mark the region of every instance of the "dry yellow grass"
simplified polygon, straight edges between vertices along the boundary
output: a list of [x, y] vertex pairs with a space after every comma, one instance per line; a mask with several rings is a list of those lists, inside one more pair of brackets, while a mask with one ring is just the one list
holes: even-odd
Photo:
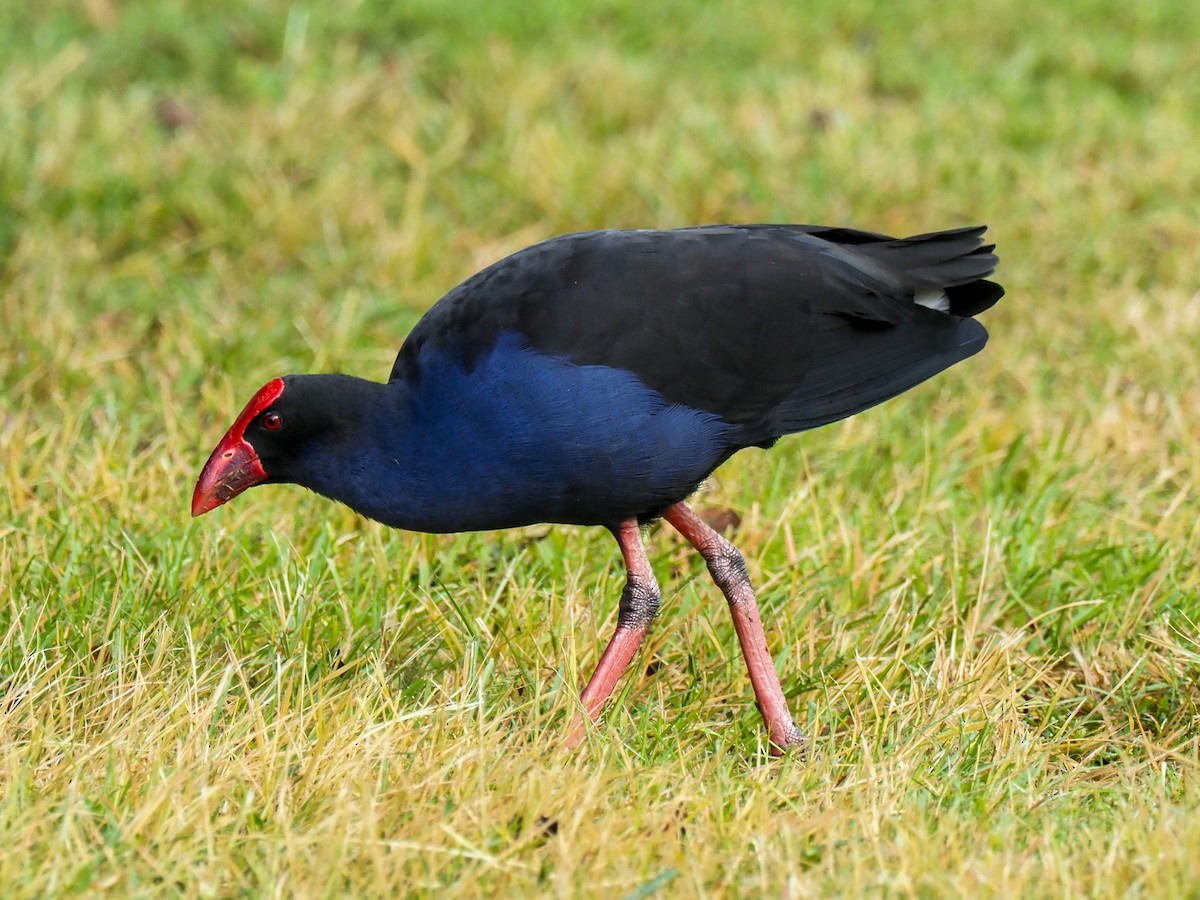
[[[0, 883], [6, 896], [329, 896], [409, 893], [444, 896], [1183, 895], [1200, 883], [1200, 530], [1196, 515], [1200, 476], [1199, 110], [1200, 14], [1179, 4], [999, 2], [982, 11], [851, 2], [798, 8], [607, 4], [596, 18], [549, 0], [515, 11], [440, 6], [93, 3], [0, 11], [0, 359]], [[421, 536], [387, 532], [301, 492], [272, 487], [195, 524], [185, 517], [191, 482], [211, 443], [249, 391], [280, 372], [338, 369], [382, 378], [405, 332], [437, 295], [480, 266], [540, 237], [580, 228], [780, 219], [837, 222], [901, 233], [987, 220], [999, 245], [1008, 297], [985, 318], [994, 340], [983, 355], [869, 415], [732, 460], [700, 502], [735, 509], [785, 688], [815, 744], [813, 759], [769, 761], [724, 604], [696, 561], [665, 532], [648, 541], [664, 590], [664, 614], [621, 701], [577, 757], [558, 750], [577, 689], [613, 625], [622, 576], [608, 535], [558, 527], [500, 535]]]

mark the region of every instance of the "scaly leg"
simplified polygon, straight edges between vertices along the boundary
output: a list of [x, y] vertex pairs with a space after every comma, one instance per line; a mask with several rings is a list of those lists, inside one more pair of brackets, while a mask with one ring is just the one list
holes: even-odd
[[[596, 720], [618, 681], [641, 645], [659, 608], [660, 591], [642, 544], [637, 519], [631, 518], [621, 523], [614, 532], [627, 568], [627, 581], [620, 600], [617, 628], [580, 698], [585, 713], [591, 720]], [[566, 747], [571, 750], [580, 744], [587, 732], [583, 717], [577, 714], [566, 742]]]
[[749, 672], [756, 699], [767, 728], [772, 753], [777, 756], [790, 749], [803, 747], [806, 741], [791, 717], [767, 644], [755, 597], [742, 554], [735, 546], [701, 520], [685, 503], [680, 502], [665, 510], [664, 518], [690, 542], [706, 561], [710, 574], [727, 599], [732, 614], [736, 632]]

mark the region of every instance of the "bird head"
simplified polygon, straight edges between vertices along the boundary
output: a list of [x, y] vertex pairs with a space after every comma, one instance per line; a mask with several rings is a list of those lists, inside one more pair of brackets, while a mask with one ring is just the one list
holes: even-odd
[[192, 513], [195, 517], [224, 504], [252, 486], [265, 483], [297, 483], [317, 489], [321, 464], [328, 461], [330, 451], [351, 434], [360, 380], [337, 375], [291, 375], [269, 381], [252, 398], [212, 452], [199, 477], [192, 499]]
[[281, 377], [269, 382], [256, 393], [214, 449], [200, 475], [193, 494], [191, 509], [193, 516], [199, 516], [229, 501], [250, 487], [265, 482], [271, 477], [264, 465], [264, 459], [275, 455], [287, 428], [283, 412], [278, 409], [286, 384]]
[[217, 508], [254, 485], [269, 483], [294, 483], [348, 503], [362, 477], [367, 477], [366, 493], [372, 490], [365, 466], [373, 457], [375, 431], [392, 423], [388, 407], [381, 402], [387, 386], [347, 375], [323, 374], [319, 375], [290, 375], [267, 382], [252, 398], [212, 452], [197, 481], [192, 500], [192, 515], [198, 516]]

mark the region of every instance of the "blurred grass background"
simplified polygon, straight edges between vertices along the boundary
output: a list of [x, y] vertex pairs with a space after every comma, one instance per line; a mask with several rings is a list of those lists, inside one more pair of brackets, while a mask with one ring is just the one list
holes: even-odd
[[[1196, 378], [1200, 328], [1200, 6], [1176, 2], [812, 3], [455, 3], [46, 0], [0, 5], [0, 801], [0, 881], [7, 895], [338, 896], [348, 894], [670, 896], [1187, 894], [1200, 878], [1200, 574], [1200, 388]], [[253, 390], [282, 372], [338, 370], [383, 379], [406, 331], [437, 297], [478, 268], [543, 236], [598, 227], [664, 227], [720, 221], [804, 221], [906, 233], [988, 222], [1009, 297], [984, 317], [993, 337], [985, 354], [863, 417], [733, 459], [699, 499], [735, 511], [785, 688], [816, 747], [815, 759], [769, 762], [724, 603], [680, 541], [656, 530], [649, 544], [664, 590], [664, 614], [622, 700], [581, 756], [557, 751], [574, 696], [611, 630], [623, 576], [609, 535], [565, 527], [457, 537], [392, 533], [296, 489], [269, 488], [194, 524], [186, 515], [193, 479], [214, 441]]]

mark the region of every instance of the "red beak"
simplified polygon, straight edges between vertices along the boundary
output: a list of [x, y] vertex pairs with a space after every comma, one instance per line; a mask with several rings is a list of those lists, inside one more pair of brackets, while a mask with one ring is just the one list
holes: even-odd
[[227, 502], [248, 488], [264, 481], [268, 477], [255, 451], [244, 439], [231, 433], [226, 435], [216, 447], [199, 476], [192, 499], [191, 511], [193, 517], [201, 515]]
[[245, 438], [245, 431], [250, 421], [279, 398], [284, 389], [284, 380], [277, 378], [265, 385], [251, 400], [211, 454], [200, 475], [193, 494], [191, 509], [193, 517], [201, 515], [227, 502], [247, 489], [266, 480], [268, 476], [255, 450]]

